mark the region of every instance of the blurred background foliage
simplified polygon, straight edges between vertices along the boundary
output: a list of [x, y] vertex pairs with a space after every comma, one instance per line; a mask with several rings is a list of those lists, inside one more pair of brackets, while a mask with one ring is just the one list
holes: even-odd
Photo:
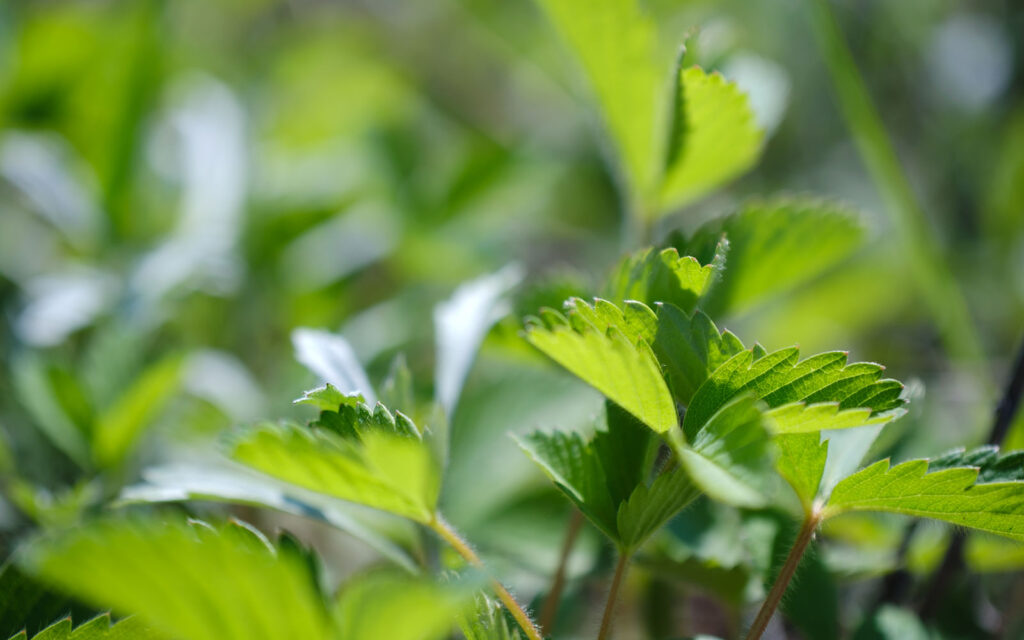
[[[295, 327], [323, 328], [345, 336], [375, 385], [385, 381], [401, 353], [420, 407], [431, 399], [438, 354], [434, 309], [463, 283], [515, 264], [524, 275], [507, 314], [487, 336], [450, 418], [451, 444], [445, 510], [503, 576], [527, 597], [546, 588], [568, 519], [568, 507], [505, 434], [592, 423], [601, 406], [599, 397], [544, 361], [519, 338], [520, 317], [575, 294], [593, 295], [628, 245], [620, 200], [592, 108], [577, 72], [535, 6], [526, 0], [235, 0], [9, 1], [0, 6], [0, 470], [0, 552], [34, 528], [74, 523], [138, 481], [146, 467], [209, 457], [225, 428], [264, 417], [310, 417], [289, 401], [320, 380], [296, 361], [290, 336]], [[826, 68], [816, 46], [805, 1], [651, 1], [645, 5], [654, 15], [667, 56], [685, 40], [687, 62], [720, 71], [744, 89], [767, 136], [761, 161], [739, 181], [659, 221], [655, 236], [694, 229], [759, 194], [810, 192], [849, 203], [864, 216], [868, 239], [841, 266], [808, 276], [797, 290], [761, 299], [716, 322], [771, 349], [799, 343], [806, 353], [848, 347], [854, 359], [884, 362], [893, 377], [913, 382], [912, 414], [889, 428], [876, 447], [879, 456], [918, 457], [985, 440], [998, 390], [1024, 326], [1024, 7], [1010, 0], [988, 2], [843, 0], [834, 9], [968, 308], [985, 357], [951, 358], [909, 274], [908, 257], [837, 108]], [[629, 581], [619, 637], [671, 637], [690, 630], [722, 633], [715, 607], [740, 608], [760, 586], [752, 573], [771, 571], [771, 533], [785, 523], [703, 502], [680, 516], [650, 548]], [[891, 563], [903, 523], [881, 518], [851, 518], [832, 525], [818, 576], [797, 584], [830, 599], [836, 615], [855, 620], [860, 601], [838, 597], [839, 589], [861, 594]], [[967, 552], [974, 569], [994, 574], [969, 604], [969, 635], [1011, 626], [1006, 601], [1024, 553], [1016, 544], [979, 538]], [[264, 529], [284, 525], [316, 543], [339, 578], [379, 559], [373, 550], [352, 538], [286, 515], [245, 513]], [[570, 563], [570, 604], [600, 600], [610, 556], [594, 531], [587, 530]], [[948, 530], [935, 526], [916, 538], [907, 565], [925, 574], [938, 562]], [[1018, 420], [1008, 443], [1024, 447], [1024, 421]], [[564, 616], [588, 616], [586, 604], [569, 605]], [[829, 623], [805, 635], [830, 638]], [[878, 624], [900, 624], [898, 611]]]

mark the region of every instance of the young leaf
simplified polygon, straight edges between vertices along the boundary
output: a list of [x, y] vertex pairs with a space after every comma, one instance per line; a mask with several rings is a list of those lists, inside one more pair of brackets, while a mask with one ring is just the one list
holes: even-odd
[[541, 319], [527, 320], [526, 339], [537, 348], [657, 432], [665, 433], [677, 424], [676, 410], [659, 365], [644, 335], [651, 335], [653, 315], [648, 308], [645, 312], [635, 305], [627, 306], [627, 312], [621, 312], [608, 302], [600, 301], [591, 307], [580, 301], [570, 306], [567, 317], [550, 310], [542, 312]]
[[838, 203], [811, 197], [783, 197], [751, 201], [734, 214], [705, 224], [687, 240], [676, 238], [673, 242], [681, 252], [707, 259], [724, 236], [729, 245], [724, 273], [707, 294], [701, 306], [712, 315], [741, 312], [764, 300], [775, 298], [804, 284], [850, 256], [864, 241], [864, 228], [856, 212]]
[[694, 394], [711, 373], [736, 354], [744, 350], [744, 345], [736, 336], [727, 330], [719, 331], [710, 318], [701, 311], [688, 315], [672, 304], [663, 304], [658, 307], [657, 320], [658, 326], [653, 348], [659, 360], [665, 368], [669, 385], [675, 399], [682, 404], [689, 404]]
[[810, 513], [817, 495], [827, 460], [829, 441], [821, 442], [821, 435], [817, 433], [779, 435], [775, 440], [778, 453], [775, 463], [780, 474], [790, 485], [798, 497], [805, 512]]
[[740, 174], [754, 164], [760, 152], [763, 134], [758, 128], [745, 94], [717, 73], [708, 74], [697, 66], [677, 71], [672, 133], [662, 188], [662, 205], [665, 212], [689, 203]]
[[615, 150], [623, 179], [634, 199], [647, 190], [654, 175], [655, 145], [660, 136], [657, 116], [663, 92], [662, 72], [657, 61], [657, 36], [655, 24], [643, 13], [638, 0], [538, 0], [556, 30], [577, 59], [596, 99]]
[[610, 281], [609, 296], [614, 303], [621, 304], [629, 300], [635, 300], [651, 306], [658, 302], [670, 303], [691, 314], [712, 278], [714, 268], [712, 264], [702, 265], [695, 257], [681, 256], [675, 248], [657, 250], [648, 248], [625, 257], [618, 266]]
[[111, 624], [110, 614], [102, 614], [74, 628], [70, 616], [54, 623], [33, 636], [29, 636], [24, 630], [9, 640], [69, 640], [160, 640], [166, 637], [154, 631], [135, 617], [130, 617]]
[[1024, 452], [1015, 452], [998, 459], [990, 446], [967, 452], [955, 452], [934, 460], [914, 460], [891, 466], [889, 460], [883, 460], [869, 466], [838, 483], [832, 492], [825, 509], [826, 518], [850, 511], [882, 511], [935, 519], [1000, 535], [1017, 540], [1024, 540]]
[[679, 468], [660, 474], [649, 487], [641, 482], [629, 497], [619, 505], [616, 519], [620, 544], [627, 549], [635, 549], [684, 507], [697, 498], [701, 492], [691, 479], [686, 469]]
[[28, 548], [23, 561], [42, 578], [95, 605], [133, 613], [168, 636], [202, 640], [222, 640], [226, 638], [304, 638], [328, 640], [330, 626], [319, 594], [315, 592], [304, 567], [291, 557], [263, 548], [240, 546], [234, 538], [223, 536], [209, 526], [193, 527], [180, 522], [165, 523], [149, 520], [104, 520], [76, 530], [40, 538]]

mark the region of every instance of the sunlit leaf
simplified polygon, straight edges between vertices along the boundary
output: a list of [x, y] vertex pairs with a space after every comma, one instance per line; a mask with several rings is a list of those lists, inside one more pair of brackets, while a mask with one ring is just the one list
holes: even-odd
[[406, 575], [374, 572], [369, 574], [358, 576], [343, 587], [333, 608], [339, 638], [346, 640], [429, 640], [446, 637], [472, 601], [473, 591], [462, 585], [440, 585], [421, 579], [413, 579]]
[[648, 248], [635, 253], [623, 259], [610, 279], [609, 296], [614, 303], [621, 304], [628, 300], [636, 300], [652, 307], [659, 302], [670, 303], [691, 314], [703, 294], [711, 279], [714, 268], [712, 264], [703, 265], [694, 257], [682, 255], [674, 248], [658, 250]]
[[152, 630], [137, 618], [132, 617], [112, 623], [109, 614], [103, 614], [74, 628], [70, 617], [58, 621], [34, 635], [30, 636], [24, 631], [12, 637], [11, 640], [159, 640], [167, 637]]

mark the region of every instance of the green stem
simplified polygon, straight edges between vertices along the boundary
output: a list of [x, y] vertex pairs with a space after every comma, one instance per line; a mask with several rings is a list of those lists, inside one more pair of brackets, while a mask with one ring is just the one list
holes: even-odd
[[558, 565], [549, 591], [541, 608], [539, 619], [539, 627], [544, 633], [551, 634], [565, 582], [568, 560], [584, 521], [583, 513], [577, 509], [573, 509], [561, 550]]
[[629, 563], [630, 557], [627, 553], [620, 553], [613, 577], [610, 585], [609, 592], [603, 615], [599, 633], [598, 640], [609, 640], [613, 624], [615, 604], [617, 599], [618, 591]]
[[807, 515], [795, 541], [767, 597], [746, 636], [746, 640], [759, 640], [779, 605], [786, 590], [797, 569], [804, 554], [813, 538], [817, 527], [821, 521], [821, 517], [816, 511]]
[[[479, 569], [484, 569], [484, 563], [470, 546], [440, 514], [435, 514], [434, 518], [428, 525], [472, 566]], [[497, 580], [492, 578], [491, 585], [497, 595], [515, 619], [529, 640], [543, 640], [543, 636], [526, 611], [515, 599], [509, 591]]]
[[946, 349], [951, 356], [978, 365], [984, 360], [981, 341], [972, 321], [967, 304], [947, 263], [927, 219], [904, 173], [892, 144], [827, 0], [809, 0], [814, 30], [821, 52], [827, 65], [841, 110], [862, 158], [884, 201], [908, 255], [912, 272], [926, 304], [941, 332]]

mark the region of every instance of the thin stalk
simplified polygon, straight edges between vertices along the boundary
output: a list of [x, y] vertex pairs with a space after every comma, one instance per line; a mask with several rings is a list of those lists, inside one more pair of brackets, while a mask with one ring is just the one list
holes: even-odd
[[[438, 514], [428, 525], [472, 566], [479, 569], [484, 569], [483, 562], [467, 542], [459, 535], [457, 531]], [[543, 640], [543, 636], [526, 611], [515, 599], [509, 591], [497, 580], [492, 578], [491, 583], [492, 587], [499, 598], [515, 619], [529, 640]]]
[[551, 634], [565, 582], [565, 578], [568, 561], [584, 520], [583, 514], [577, 509], [573, 509], [561, 550], [558, 565], [550, 589], [542, 605], [539, 620], [539, 626], [543, 633]]
[[797, 569], [804, 554], [812, 540], [820, 520], [820, 516], [816, 511], [807, 515], [796, 539], [769, 593], [746, 636], [746, 640], [759, 640], [779, 605], [786, 590]]
[[631, 555], [625, 553], [620, 554], [610, 586], [608, 596], [602, 618], [601, 626], [597, 640], [609, 640], [613, 624], [615, 604], [617, 599], [618, 591], [627, 569]]
[[[829, 0], [808, 0], [815, 36], [831, 77], [840, 108], [862, 158], [888, 209], [896, 231], [907, 251], [912, 274], [931, 314], [941, 333], [946, 350], [952, 356], [978, 366], [984, 360], [981, 342], [970, 315], [966, 301], [944, 257], [927, 218], [910, 185], [849, 48], [829, 5]], [[984, 371], [977, 367], [987, 389], [992, 386]]]

